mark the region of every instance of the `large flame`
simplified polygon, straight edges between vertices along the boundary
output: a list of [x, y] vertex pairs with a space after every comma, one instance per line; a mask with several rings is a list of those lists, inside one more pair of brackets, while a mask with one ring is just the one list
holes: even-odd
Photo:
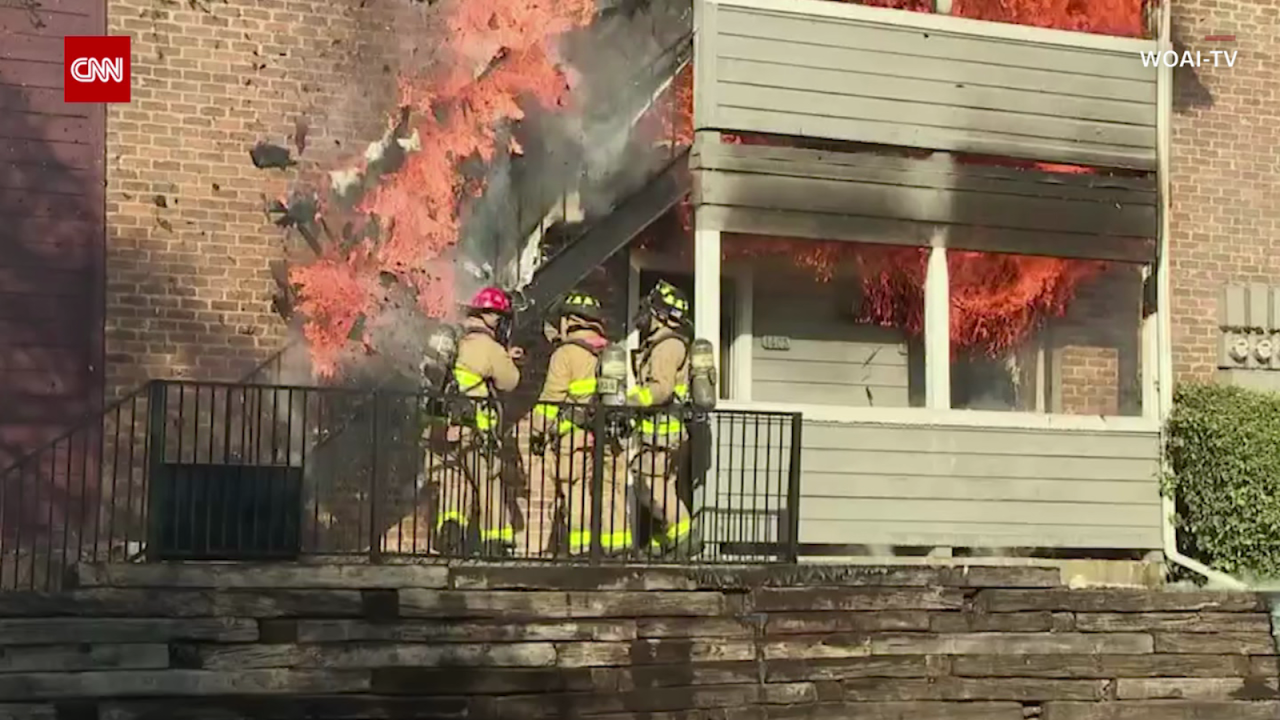
[[[290, 279], [300, 290], [299, 311], [306, 317], [305, 331], [317, 373], [332, 376], [342, 349], [364, 339], [360, 318], [374, 315], [386, 301], [385, 282], [388, 275], [414, 289], [421, 310], [439, 317], [452, 301], [452, 263], [439, 260], [459, 239], [459, 199], [482, 190], [481, 184], [466, 180], [461, 165], [473, 158], [488, 162], [499, 147], [503, 127], [524, 117], [521, 100], [552, 109], [569, 101], [569, 82], [555, 59], [555, 45], [564, 33], [587, 25], [594, 13], [593, 0], [446, 0], [435, 7], [433, 38], [442, 44], [430, 66], [401, 78], [401, 104], [412, 109], [422, 145], [399, 172], [383, 180], [357, 209], [377, 216], [384, 231], [379, 241], [365, 240], [352, 247], [328, 247], [316, 262], [292, 269]], [[1078, 285], [1105, 266], [1096, 262], [954, 251], [949, 257], [952, 291], [952, 345], [958, 349], [1001, 354], [1021, 341], [1046, 318], [1063, 314]], [[752, 242], [726, 242], [726, 255], [784, 255], [828, 281], [837, 264], [853, 262], [862, 270], [866, 321], [921, 331], [924, 254], [916, 248], [754, 237]], [[955, 0], [953, 14], [974, 18], [1128, 36], [1143, 35], [1143, 0]], [[692, 71], [686, 66], [646, 122], [651, 134], [686, 145], [692, 141]], [[1089, 173], [1091, 168], [963, 157], [962, 162], [996, 162], [1054, 172]], [[862, 0], [861, 4], [929, 12], [932, 0]], [[676, 211], [686, 231], [693, 224], [687, 203]], [[725, 135], [727, 142], [755, 142], [759, 140]]]
[[298, 310], [305, 318], [304, 331], [317, 375], [333, 376], [341, 353], [352, 341], [364, 341], [361, 318], [374, 316], [388, 300], [384, 285], [390, 277], [416, 291], [419, 308], [436, 317], [446, 312], [452, 300], [452, 264], [438, 259], [459, 240], [461, 198], [481, 192], [482, 184], [464, 179], [462, 164], [476, 158], [487, 163], [496, 153], [504, 127], [525, 117], [521, 103], [532, 102], [549, 109], [566, 104], [570, 89], [567, 77], [555, 59], [555, 45], [564, 33], [587, 24], [595, 12], [592, 0], [446, 0], [434, 7], [434, 25], [424, 43], [440, 42], [430, 66], [400, 77], [400, 106], [410, 109], [421, 147], [407, 156], [404, 166], [384, 179], [361, 200], [358, 211], [379, 218], [380, 238], [362, 240], [352, 247], [328, 246], [320, 259], [291, 269], [290, 280], [299, 290]]
[[[995, 357], [1006, 354], [1037, 330], [1047, 318], [1063, 316], [1080, 285], [1106, 269], [1107, 262], [992, 253], [954, 251], [947, 254], [951, 297], [950, 331], [952, 352], [978, 352]], [[923, 332], [923, 289], [928, 254], [922, 248], [755, 236], [725, 236], [725, 258], [758, 256], [787, 257], [797, 266], [812, 271], [817, 281], [830, 282], [839, 266], [851, 264], [859, 270], [864, 300], [861, 321], [902, 329], [913, 336]], [[956, 0], [952, 13], [964, 17], [1124, 36], [1143, 36], [1143, 0]], [[994, 164], [1023, 169], [1074, 174], [1097, 173], [1098, 169], [1069, 165], [957, 155], [961, 163]], [[679, 76], [671, 100], [680, 104], [678, 137], [692, 136], [692, 74]], [[924, 12], [932, 11], [932, 0], [862, 0], [861, 4]], [[692, 228], [692, 212], [686, 202], [675, 210], [686, 233]], [[723, 134], [723, 142], [756, 144], [770, 141], [760, 137]], [[661, 245], [663, 240], [649, 235], [641, 241]]]

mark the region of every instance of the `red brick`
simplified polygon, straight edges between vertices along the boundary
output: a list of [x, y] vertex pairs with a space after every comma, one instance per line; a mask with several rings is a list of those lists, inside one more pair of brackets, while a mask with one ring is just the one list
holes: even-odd
[[[1269, 90], [1280, 78], [1280, 52], [1274, 47], [1275, 23], [1280, 4], [1277, 0], [1179, 0], [1173, 4], [1174, 24], [1191, 50], [1239, 50], [1234, 67], [1199, 67], [1193, 75], [1213, 99], [1210, 106], [1178, 109], [1173, 118], [1171, 245], [1172, 315], [1175, 372], [1178, 380], [1210, 379], [1216, 369], [1218, 300], [1223, 284], [1238, 282], [1273, 282], [1280, 273], [1280, 258], [1273, 247], [1275, 230], [1280, 229], [1280, 207], [1273, 161], [1280, 149], [1280, 131], [1275, 125]], [[1230, 45], [1201, 43], [1199, 39], [1208, 34], [1236, 34], [1237, 41]], [[1189, 69], [1179, 69], [1179, 88], [1187, 87], [1192, 79]]]
[[[356, 153], [379, 134], [394, 103], [394, 75], [383, 72], [383, 64], [397, 65], [386, 46], [385, 19], [357, 0], [235, 0], [204, 5], [158, 5], [150, 0], [108, 0], [109, 33], [133, 36], [133, 102], [108, 107], [108, 183], [107, 394], [113, 397], [151, 377], [179, 376], [204, 379], [235, 379], [284, 345], [287, 330], [270, 306], [274, 286], [267, 263], [283, 255], [284, 239], [262, 214], [260, 197], [282, 195], [298, 179], [337, 165], [343, 147]], [[298, 168], [288, 171], [253, 169], [247, 151], [260, 139], [287, 145], [298, 117], [308, 119], [309, 145]], [[163, 194], [169, 207], [156, 207], [154, 196]]]

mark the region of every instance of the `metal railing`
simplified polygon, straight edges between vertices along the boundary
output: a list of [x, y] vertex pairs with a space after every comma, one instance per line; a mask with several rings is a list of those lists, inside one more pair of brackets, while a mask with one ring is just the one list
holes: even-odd
[[173, 381], [155, 381], [112, 406], [101, 418], [63, 437], [0, 474], [0, 589], [57, 590], [70, 567], [80, 561], [283, 560], [422, 562], [474, 559], [585, 563], [792, 563], [798, 551], [800, 417], [794, 414], [615, 407], [553, 406], [554, 421], [537, 411], [520, 419], [501, 417], [503, 408], [488, 401], [381, 390]]

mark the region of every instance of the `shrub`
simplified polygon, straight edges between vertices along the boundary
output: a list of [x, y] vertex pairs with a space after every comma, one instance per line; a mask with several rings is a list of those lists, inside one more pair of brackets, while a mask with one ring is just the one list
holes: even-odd
[[1220, 385], [1188, 384], [1178, 388], [1167, 428], [1165, 452], [1168, 460], [1165, 490], [1175, 501], [1180, 550], [1218, 570], [1237, 575], [1280, 577], [1280, 394]]

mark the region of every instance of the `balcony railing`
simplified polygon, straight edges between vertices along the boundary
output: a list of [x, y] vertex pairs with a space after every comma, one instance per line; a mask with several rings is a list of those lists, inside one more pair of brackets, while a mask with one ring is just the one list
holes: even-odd
[[0, 474], [0, 589], [56, 590], [74, 563], [233, 560], [425, 562], [473, 559], [584, 563], [789, 563], [797, 557], [800, 417], [792, 414], [558, 405], [555, 421], [503, 417], [503, 407], [489, 401], [401, 392], [291, 386], [155, 381], [111, 407], [101, 419], [70, 433]]

